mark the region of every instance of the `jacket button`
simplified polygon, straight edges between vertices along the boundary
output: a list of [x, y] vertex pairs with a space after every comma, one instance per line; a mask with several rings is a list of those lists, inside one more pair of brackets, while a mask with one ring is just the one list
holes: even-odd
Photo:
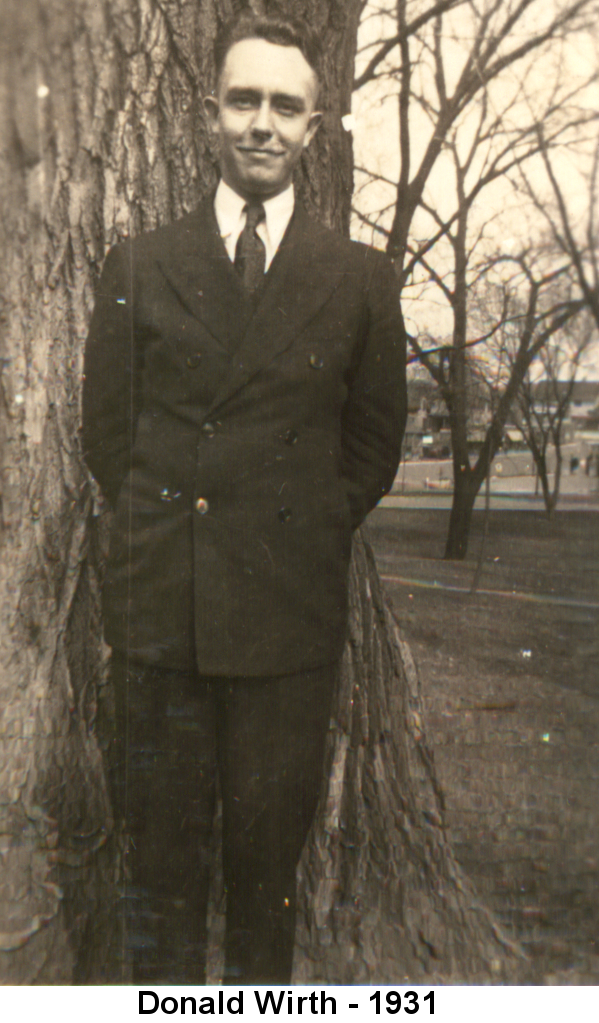
[[186, 361], [188, 367], [193, 369], [197, 368], [200, 364], [202, 358], [201, 353], [196, 353], [188, 356]]
[[284, 507], [279, 510], [278, 515], [279, 520], [281, 523], [285, 523], [291, 518], [292, 514], [291, 508]]
[[314, 353], [309, 356], [309, 363], [312, 368], [317, 369], [321, 369], [324, 365], [324, 361], [322, 357]]
[[201, 431], [205, 436], [209, 438], [213, 437], [216, 431], [215, 425], [210, 422], [206, 422], [201, 426]]
[[296, 444], [298, 440], [298, 434], [296, 430], [290, 428], [286, 433], [284, 438], [286, 445], [292, 446]]
[[200, 497], [195, 502], [195, 507], [197, 511], [200, 515], [204, 515], [208, 512], [209, 508], [209, 504], [207, 500]]

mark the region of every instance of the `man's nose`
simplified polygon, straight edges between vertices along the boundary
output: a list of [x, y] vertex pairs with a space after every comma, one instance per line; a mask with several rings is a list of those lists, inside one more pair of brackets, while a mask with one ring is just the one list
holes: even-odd
[[265, 101], [261, 103], [255, 114], [251, 128], [252, 132], [255, 136], [259, 136], [263, 138], [268, 138], [273, 134], [272, 113], [269, 103]]

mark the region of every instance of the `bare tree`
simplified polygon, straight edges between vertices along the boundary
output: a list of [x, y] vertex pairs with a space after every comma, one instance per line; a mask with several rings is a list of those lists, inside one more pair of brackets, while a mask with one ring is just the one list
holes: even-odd
[[[509, 107], [521, 97], [539, 53], [555, 46], [568, 33], [592, 27], [597, 11], [596, 0], [565, 0], [552, 4], [543, 4], [538, 0], [504, 0], [468, 2], [464, 0], [421, 0], [416, 4], [399, 0], [394, 7], [397, 32], [374, 46], [375, 52], [354, 84], [357, 90], [382, 74], [399, 79], [399, 131], [401, 164], [393, 220], [387, 247], [389, 252], [399, 260], [403, 281], [407, 280], [415, 264], [405, 263], [413, 218], [422, 201], [427, 183], [444, 148], [450, 131], [483, 93], [483, 107], [489, 107], [484, 95], [490, 84], [498, 80], [507, 85], [506, 71], [516, 69], [516, 89], [509, 88]], [[413, 159], [416, 150], [410, 118], [414, 104], [423, 108], [430, 125], [428, 136], [418, 160]], [[381, 67], [395, 49], [399, 49], [399, 64]], [[552, 91], [554, 111], [560, 106], [557, 84]], [[468, 16], [456, 24], [455, 14]]]
[[[469, 321], [469, 292], [493, 260], [486, 260], [505, 207], [522, 201], [510, 182], [518, 170], [544, 158], [545, 150], [584, 132], [595, 115], [582, 102], [589, 81], [572, 82], [561, 54], [565, 39], [586, 24], [594, 9], [593, 3], [538, 4], [535, 0], [526, 2], [407, 4], [401, 0], [394, 8], [396, 30], [387, 40], [369, 45], [375, 51], [356, 81], [358, 89], [374, 81], [378, 96], [398, 82], [400, 171], [397, 181], [374, 175], [390, 197], [383, 210], [372, 215], [357, 213], [385, 243], [395, 259], [410, 311], [409, 299], [436, 293], [451, 311], [452, 343], [439, 349], [412, 338], [412, 348], [440, 386], [450, 415], [454, 469], [454, 495], [445, 554], [449, 558], [465, 557], [474, 500], [499, 444], [508, 410], [500, 400], [475, 464], [471, 465], [468, 441], [468, 351], [482, 340], [472, 336]], [[549, 88], [538, 89], [538, 61], [544, 59], [556, 73]], [[537, 318], [539, 292], [548, 282], [535, 284], [533, 321]], [[513, 368], [518, 377], [526, 360], [522, 359]], [[518, 382], [504, 390], [512, 399]], [[418, 306], [413, 303], [413, 318], [418, 323]], [[533, 239], [521, 241], [526, 250]]]
[[[581, 360], [594, 338], [594, 321], [588, 315], [576, 318], [554, 336], [538, 356], [537, 365], [533, 365], [521, 382], [516, 399], [517, 425], [532, 454], [542, 490], [547, 515], [551, 517], [558, 501], [563, 464], [563, 429], [569, 412], [576, 383], [580, 376]], [[553, 453], [552, 482], [550, 478], [550, 466], [549, 459], [551, 448]]]
[[[109, 904], [115, 864], [107, 854], [111, 820], [94, 726], [98, 704], [109, 704], [98, 597], [106, 545], [107, 516], [80, 457], [78, 435], [82, 350], [96, 280], [108, 244], [170, 220], [193, 207], [212, 186], [216, 175], [199, 97], [210, 86], [212, 41], [218, 24], [236, 7], [227, 0], [158, 3], [152, 0], [3, 0], [0, 179], [3, 263], [2, 380], [2, 559], [0, 568], [2, 733], [0, 752], [0, 818], [4, 835], [0, 943], [3, 982], [20, 983], [110, 979], [103, 945], [105, 908]], [[399, 979], [497, 980], [517, 977], [519, 955], [477, 900], [453, 858], [444, 825], [442, 798], [425, 738], [416, 671], [387, 609], [369, 550], [357, 537], [351, 576], [351, 618], [321, 811], [303, 861], [303, 917], [298, 935], [296, 980], [358, 981]], [[323, 93], [328, 103], [325, 128], [297, 183], [304, 202], [324, 221], [346, 229], [351, 191], [351, 140], [339, 123], [350, 105], [357, 23], [363, 0], [288, 0], [284, 7], [306, 16], [322, 35], [326, 50]]]
[[[518, 171], [526, 192], [545, 221], [558, 249], [569, 258], [574, 269], [580, 290], [598, 328], [599, 324], [599, 136], [597, 130], [589, 137], [585, 136], [575, 148], [579, 188], [572, 190], [579, 202], [583, 200], [583, 214], [576, 215], [568, 201], [565, 187], [560, 181], [555, 165], [555, 141], [548, 137], [545, 127], [541, 122], [537, 127], [540, 154], [550, 187], [550, 201], [522, 167]], [[596, 114], [591, 121], [596, 122]]]
[[[456, 211], [444, 219], [433, 206], [421, 201], [436, 228], [434, 246], [425, 242], [408, 245], [414, 273], [419, 266], [424, 274], [423, 288], [433, 284], [444, 298], [452, 314], [452, 339], [441, 347], [429, 338], [411, 337], [412, 351], [433, 377], [449, 412], [454, 476], [454, 492], [445, 552], [445, 558], [462, 558], [466, 555], [473, 505], [484, 479], [488, 478], [492, 461], [500, 446], [512, 403], [533, 360], [557, 330], [584, 307], [586, 301], [575, 286], [567, 294], [556, 292], [556, 282], [568, 274], [568, 261], [555, 266], [555, 255], [540, 238], [536, 246], [531, 243], [518, 257], [489, 253], [488, 229], [495, 215], [478, 220], [475, 231], [469, 228], [475, 213], [475, 202], [485, 187], [539, 153], [534, 124], [519, 134], [520, 148], [512, 136], [489, 161], [490, 167], [467, 188], [468, 173], [479, 154], [483, 132], [476, 130], [465, 156], [460, 156], [459, 131], [451, 131], [447, 147], [455, 180]], [[512, 342], [503, 351], [503, 365], [494, 382], [492, 409], [482, 445], [474, 459], [470, 452], [469, 427], [474, 405], [472, 394], [477, 375], [471, 371], [489, 355], [497, 368], [498, 340]], [[504, 278], [500, 303], [497, 299], [497, 284], [484, 285], [501, 267]], [[485, 117], [485, 103], [479, 112], [478, 130]], [[504, 132], [498, 120], [489, 133]], [[485, 147], [490, 135], [485, 133]]]
[[[513, 403], [532, 364], [552, 338], [584, 308], [584, 300], [578, 296], [556, 295], [555, 283], [568, 271], [567, 265], [549, 270], [523, 254], [516, 258], [494, 257], [481, 268], [480, 284], [470, 289], [478, 292], [478, 310], [471, 309], [475, 303], [467, 286], [463, 286], [464, 297], [469, 302], [471, 324], [481, 328], [473, 338], [463, 340], [457, 350], [455, 344], [431, 351], [413, 342], [419, 357], [437, 383], [451, 416], [454, 470], [454, 493], [445, 554], [446, 558], [463, 558], [466, 552], [474, 501], [500, 447]], [[469, 378], [484, 375], [493, 390], [489, 419], [483, 441], [473, 461], [470, 456], [468, 438], [468, 415], [471, 404]], [[505, 272], [506, 265], [512, 268], [500, 283], [490, 284], [488, 278], [492, 270]], [[475, 365], [478, 373], [471, 373]]]

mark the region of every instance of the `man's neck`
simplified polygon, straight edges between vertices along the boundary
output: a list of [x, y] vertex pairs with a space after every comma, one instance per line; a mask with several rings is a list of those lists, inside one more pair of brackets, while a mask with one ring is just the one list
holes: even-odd
[[[268, 199], [262, 200], [266, 217], [265, 221], [257, 230], [265, 245], [267, 254], [266, 269], [269, 267], [279, 247], [293, 213], [294, 205], [294, 191], [292, 184], [287, 189]], [[244, 210], [247, 200], [221, 179], [215, 196], [214, 207], [219, 229], [230, 259], [234, 259], [236, 243], [245, 222], [245, 214]]]

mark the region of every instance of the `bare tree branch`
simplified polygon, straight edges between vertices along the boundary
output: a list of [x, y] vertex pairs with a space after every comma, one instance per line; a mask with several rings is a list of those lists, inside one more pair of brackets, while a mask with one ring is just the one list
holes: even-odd
[[466, 0], [441, 0], [411, 22], [404, 22], [403, 35], [401, 30], [394, 36], [382, 43], [376, 54], [371, 59], [365, 69], [354, 81], [354, 91], [359, 89], [372, 79], [374, 73], [380, 64], [395, 47], [401, 44], [402, 40], [416, 34], [424, 25], [445, 12], [461, 6]]

